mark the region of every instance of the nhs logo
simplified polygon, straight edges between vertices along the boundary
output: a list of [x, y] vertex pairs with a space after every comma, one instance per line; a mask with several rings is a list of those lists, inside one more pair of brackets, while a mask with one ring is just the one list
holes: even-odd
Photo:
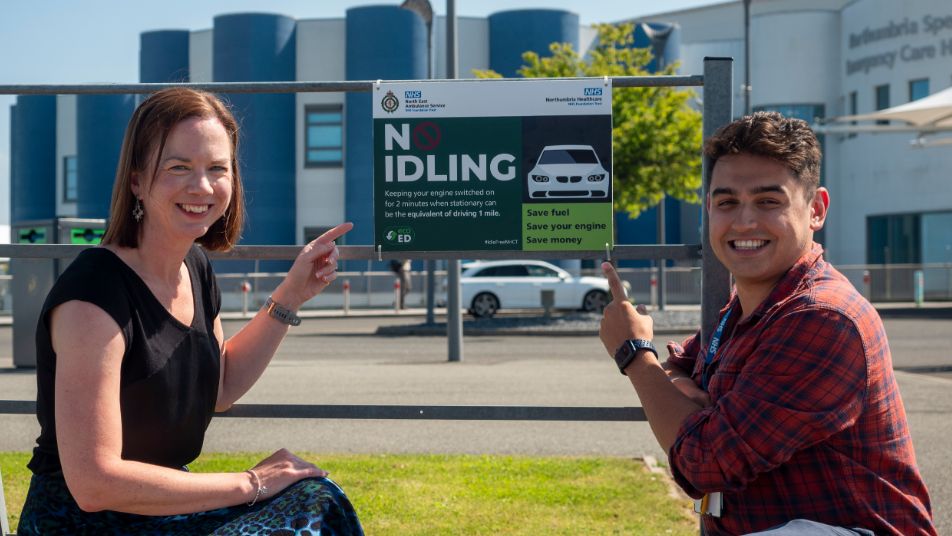
[[417, 99], [422, 98], [422, 91], [418, 90], [408, 90], [406, 91], [405, 92], [405, 99]]
[[588, 87], [584, 89], [584, 96], [602, 96], [603, 92], [602, 87]]

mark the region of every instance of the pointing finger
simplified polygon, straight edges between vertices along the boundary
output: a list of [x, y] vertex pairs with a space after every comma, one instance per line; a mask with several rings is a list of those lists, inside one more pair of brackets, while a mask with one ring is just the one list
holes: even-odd
[[329, 243], [334, 241], [345, 234], [353, 228], [353, 224], [349, 221], [344, 223], [340, 224], [329, 230], [316, 239], [316, 242], [321, 243]]
[[608, 262], [602, 262], [602, 270], [605, 276], [608, 281], [613, 300], [627, 300], [627, 293], [623, 283], [614, 267]]

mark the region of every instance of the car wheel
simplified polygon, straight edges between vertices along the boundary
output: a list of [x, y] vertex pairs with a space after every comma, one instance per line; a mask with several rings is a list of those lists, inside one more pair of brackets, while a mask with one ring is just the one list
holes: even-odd
[[490, 318], [499, 310], [499, 299], [494, 295], [488, 292], [484, 292], [478, 294], [473, 298], [470, 311], [474, 317], [481, 318]]
[[587, 312], [602, 312], [608, 303], [609, 301], [607, 293], [601, 290], [592, 290], [585, 294], [582, 304], [582, 309]]

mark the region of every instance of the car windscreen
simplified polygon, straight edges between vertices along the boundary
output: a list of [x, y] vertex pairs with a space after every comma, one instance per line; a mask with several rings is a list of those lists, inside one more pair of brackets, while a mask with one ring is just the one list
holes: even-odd
[[565, 164], [595, 164], [599, 162], [593, 150], [585, 149], [550, 149], [543, 152], [538, 161], [538, 165]]

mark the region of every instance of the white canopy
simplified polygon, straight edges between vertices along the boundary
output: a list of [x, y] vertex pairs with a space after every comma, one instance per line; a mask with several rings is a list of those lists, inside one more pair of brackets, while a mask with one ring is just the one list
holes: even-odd
[[912, 102], [866, 114], [838, 117], [834, 119], [836, 122], [878, 120], [892, 120], [903, 121], [917, 127], [952, 128], [952, 86], [927, 97]]
[[[813, 126], [816, 131], [822, 133], [842, 133], [865, 132], [876, 133], [899, 132], [917, 132], [922, 135], [940, 132], [952, 131], [952, 87], [912, 102], [866, 114], [834, 117], [829, 119], [822, 124]], [[887, 121], [885, 120], [902, 122], [906, 124], [893, 124], [887, 125], [873, 124], [857, 125], [856, 122], [875, 121]], [[845, 125], [841, 123], [854, 123]], [[836, 125], [830, 123], [840, 123]]]

